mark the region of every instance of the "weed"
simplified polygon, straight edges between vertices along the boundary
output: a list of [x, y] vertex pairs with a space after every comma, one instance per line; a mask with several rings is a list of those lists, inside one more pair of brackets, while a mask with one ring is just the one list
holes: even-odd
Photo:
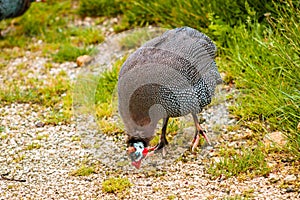
[[255, 190], [253, 188], [249, 188], [251, 189], [245, 190], [243, 192], [243, 196], [247, 198], [252, 199], [253, 198], [253, 194]]
[[121, 167], [128, 166], [130, 163], [127, 161], [118, 161], [116, 164], [117, 167]]
[[38, 149], [42, 147], [41, 144], [33, 142], [34, 143], [32, 143], [28, 145], [27, 144], [26, 150], [29, 150]]
[[0, 135], [0, 139], [3, 140], [7, 139], [8, 138], [8, 134], [3, 133]]
[[172, 135], [172, 136], [176, 135], [177, 132], [183, 128], [183, 124], [181, 120], [178, 118], [171, 118], [168, 124], [167, 130], [168, 134]]
[[0, 126], [0, 133], [4, 132], [5, 131], [5, 127], [4, 126]]
[[18, 163], [25, 159], [27, 157], [23, 154], [22, 155], [18, 155], [12, 160], [17, 163]]
[[102, 183], [102, 191], [108, 193], [123, 193], [131, 187], [132, 185], [128, 179], [129, 178], [122, 178], [118, 177], [120, 178], [110, 178], [106, 180]]
[[72, 142], [77, 141], [81, 141], [81, 137], [79, 136], [73, 136], [71, 137], [71, 141], [74, 141]]
[[92, 174], [96, 172], [95, 171], [94, 167], [90, 166], [91, 167], [84, 165], [83, 164], [80, 168], [73, 171], [71, 173], [72, 176], [87, 176]]
[[230, 125], [226, 127], [228, 132], [240, 130], [239, 129], [242, 127], [238, 124], [234, 124], [236, 125]]
[[123, 133], [124, 131], [123, 127], [119, 124], [112, 120], [111, 120], [104, 118], [102, 119], [98, 119], [98, 125], [100, 129], [101, 133], [103, 133], [109, 135], [115, 135], [119, 133]]
[[[178, 132], [178, 131], [182, 131], [182, 130], [184, 127], [183, 122], [179, 119], [181, 118], [170, 118], [168, 124], [167, 129], [166, 140], [167, 138], [168, 142], [171, 142]], [[158, 144], [160, 139], [161, 131], [162, 130], [159, 130], [154, 137], [150, 142], [150, 146], [154, 146]], [[182, 143], [179, 145], [183, 145]], [[162, 120], [161, 121], [162, 123]]]
[[176, 199], [176, 196], [174, 195], [168, 195], [167, 199], [171, 200]]
[[149, 146], [150, 144], [150, 146], [154, 146], [158, 144], [160, 140], [160, 134], [156, 133], [156, 134], [150, 142]]
[[110, 117], [112, 116], [115, 111], [116, 113], [116, 108], [113, 107], [112, 103], [109, 103], [106, 102], [98, 104], [95, 111], [96, 111], [96, 115], [98, 119], [102, 119], [105, 118]]
[[243, 197], [245, 196], [240, 195], [236, 195], [234, 196], [230, 196], [223, 199], [226, 200], [246, 200], [250, 198], [247, 198]]
[[50, 136], [47, 134], [43, 134], [45, 135], [41, 134], [39, 134], [36, 136], [36, 140], [41, 140], [46, 139]]
[[8, 188], [9, 190], [15, 188], [17, 186], [13, 184], [8, 184], [7, 186], [7, 190]]

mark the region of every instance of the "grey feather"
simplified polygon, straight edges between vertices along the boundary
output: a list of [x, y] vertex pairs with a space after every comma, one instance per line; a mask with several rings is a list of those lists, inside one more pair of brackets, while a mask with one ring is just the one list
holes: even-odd
[[119, 111], [129, 135], [135, 138], [151, 138], [158, 121], [162, 118], [169, 117], [179, 117], [191, 113], [200, 113], [204, 107], [210, 103], [216, 86], [222, 82], [221, 78], [214, 60], [216, 51], [216, 47], [212, 41], [204, 34], [194, 29], [187, 27], [183, 27], [167, 31], [159, 37], [150, 40], [130, 55], [122, 67], [119, 76], [118, 88], [119, 102]]

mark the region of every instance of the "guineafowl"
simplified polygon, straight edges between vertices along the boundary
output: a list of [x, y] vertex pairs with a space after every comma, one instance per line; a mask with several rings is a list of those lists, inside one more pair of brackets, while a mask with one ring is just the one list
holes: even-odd
[[[147, 42], [127, 58], [120, 71], [118, 83], [119, 111], [128, 135], [128, 153], [132, 161], [132, 165], [139, 169], [141, 164], [141, 160], [147, 156], [152, 155], [162, 150], [168, 143], [166, 136], [166, 132], [168, 121], [170, 117], [179, 117], [191, 113], [196, 127], [196, 131], [192, 146], [192, 151], [199, 144], [199, 134], [201, 134], [209, 144], [209, 141], [204, 131], [201, 127], [198, 121], [197, 114], [201, 112], [203, 108], [210, 103], [217, 84], [222, 82], [221, 78], [214, 60], [216, 51], [216, 47], [209, 37], [202, 33], [190, 27], [183, 27], [167, 31], [160, 36], [153, 39]], [[155, 129], [160, 118], [164, 120], [159, 144], [154, 147], [148, 147], [150, 142], [154, 136]]]
[[[29, 9], [31, 2], [39, 1], [37, 0], [0, 0], [0, 20], [6, 19], [8, 18], [12, 18], [20, 16], [26, 12]], [[45, 0], [40, 0], [43, 1]]]

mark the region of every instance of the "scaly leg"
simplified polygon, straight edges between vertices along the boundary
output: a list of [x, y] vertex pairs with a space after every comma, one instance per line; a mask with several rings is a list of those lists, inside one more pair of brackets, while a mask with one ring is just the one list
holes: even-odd
[[197, 147], [199, 143], [200, 137], [199, 135], [201, 134], [210, 146], [211, 144], [208, 138], [205, 133], [205, 132], [202, 128], [199, 123], [198, 118], [196, 114], [192, 114], [196, 129], [196, 131], [194, 139], [192, 143], [192, 150], [193, 152], [196, 147]]
[[164, 156], [166, 152], [165, 151], [164, 147], [169, 144], [168, 143], [168, 142], [166, 138], [166, 134], [167, 126], [169, 118], [169, 117], [165, 118], [163, 120], [162, 134], [161, 135], [159, 144], [157, 145], [156, 146], [154, 150], [155, 154], [156, 153], [160, 150], [162, 149], [163, 150], [162, 154], [163, 152], [163, 156]]

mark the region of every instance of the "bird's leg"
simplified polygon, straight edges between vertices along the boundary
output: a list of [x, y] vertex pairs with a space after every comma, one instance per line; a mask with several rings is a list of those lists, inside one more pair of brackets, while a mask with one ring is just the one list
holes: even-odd
[[199, 135], [201, 134], [210, 146], [210, 144], [211, 144], [208, 138], [205, 133], [205, 132], [202, 128], [199, 123], [198, 118], [196, 114], [192, 114], [196, 129], [196, 131], [192, 144], [192, 150], [193, 152], [196, 147], [197, 147], [199, 143], [200, 137]]
[[166, 138], [166, 131], [169, 118], [167, 117], [168, 118], [164, 118], [163, 121], [162, 133], [160, 137], [160, 141], [158, 145], [157, 144], [154, 151], [156, 154], [159, 150], [163, 149], [163, 157], [165, 153], [164, 148], [167, 144], [168, 146], [168, 142]]

